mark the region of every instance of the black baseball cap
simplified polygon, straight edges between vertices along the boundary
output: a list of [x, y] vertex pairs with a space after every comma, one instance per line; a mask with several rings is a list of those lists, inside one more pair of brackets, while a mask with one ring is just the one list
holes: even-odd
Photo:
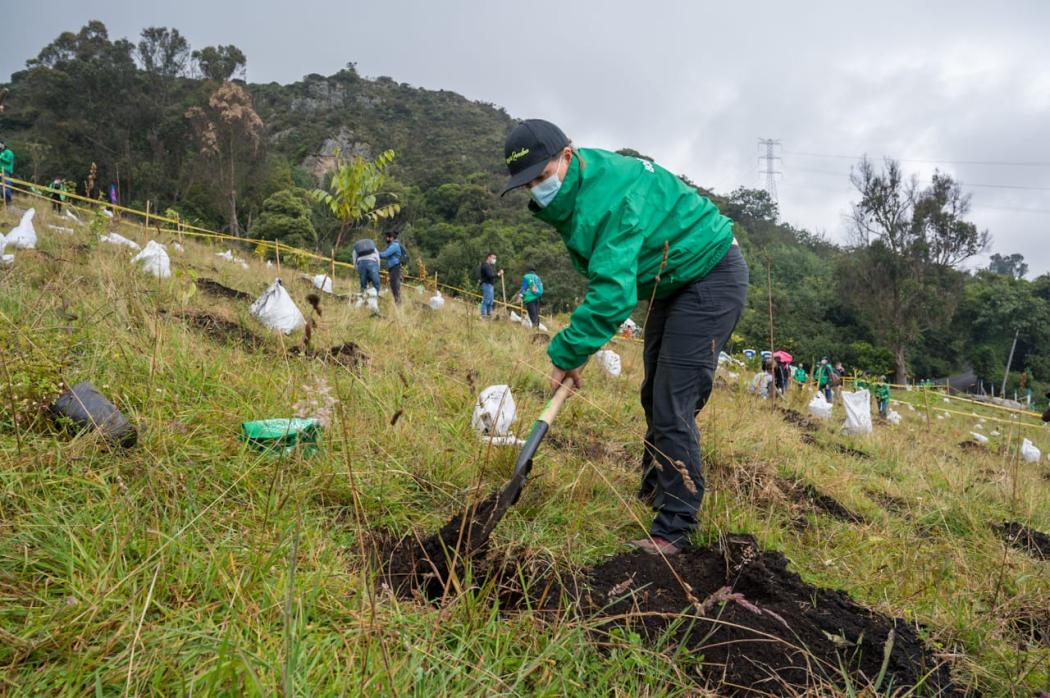
[[505, 143], [505, 159], [510, 176], [501, 196], [514, 189], [522, 186], [534, 179], [540, 174], [548, 162], [571, 142], [561, 129], [551, 122], [540, 119], [527, 119], [516, 126], [507, 137]]

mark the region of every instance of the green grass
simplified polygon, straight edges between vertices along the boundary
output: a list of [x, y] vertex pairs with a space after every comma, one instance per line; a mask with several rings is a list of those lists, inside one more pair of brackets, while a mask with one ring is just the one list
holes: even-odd
[[[396, 313], [385, 299], [382, 319], [327, 299], [314, 346], [356, 341], [371, 358], [359, 371], [286, 356], [281, 347], [298, 340], [268, 336], [266, 350], [252, 353], [213, 341], [162, 310], [202, 309], [266, 334], [241, 304], [192, 293], [194, 274], [257, 294], [275, 274], [254, 259], [248, 272], [212, 256], [223, 249], [187, 241], [185, 254], [171, 252], [176, 278], [159, 282], [129, 266], [130, 251], [93, 241], [85, 225], [70, 237], [49, 230], [50, 212], [38, 206], [39, 252], [18, 252], [14, 268], [0, 270], [2, 382], [23, 384], [13, 409], [8, 386], [0, 412], [0, 687], [8, 695], [500, 694], [517, 695], [695, 695], [695, 659], [625, 634], [605, 637], [600, 648], [588, 623], [530, 613], [501, 614], [490, 591], [458, 593], [437, 608], [398, 600], [376, 585], [362, 555], [372, 532], [431, 532], [475, 497], [503, 483], [516, 454], [481, 444], [468, 425], [476, 392], [490, 383], [510, 383], [517, 401], [520, 433], [542, 408], [546, 386], [544, 349], [516, 325], [477, 320], [473, 309], [451, 301], [441, 313], [420, 306], [427, 296], [406, 288], [406, 306]], [[711, 540], [719, 531], [748, 531], [766, 546], [782, 550], [807, 582], [844, 589], [877, 610], [918, 620], [949, 659], [958, 682], [992, 695], [1028, 695], [1050, 683], [1050, 650], [1020, 644], [1011, 619], [1050, 606], [1050, 565], [1004, 547], [989, 524], [1013, 519], [1050, 532], [1050, 465], [1021, 463], [1016, 453], [1022, 432], [1047, 453], [1050, 433], [1009, 427], [984, 453], [958, 449], [975, 422], [958, 416], [926, 425], [921, 413], [902, 410], [904, 425], [848, 440], [827, 426], [807, 445], [796, 428], [736, 386], [718, 389], [700, 418], [709, 477], [698, 540]], [[616, 552], [645, 529], [649, 513], [632, 498], [641, 448], [640, 344], [618, 341], [625, 374], [617, 380], [588, 369], [583, 390], [569, 402], [551, 432], [566, 445], [545, 444], [522, 499], [495, 532], [496, 545], [572, 570]], [[143, 427], [137, 448], [114, 453], [90, 435], [72, 438], [33, 416], [33, 398], [59, 381], [91, 380]], [[338, 399], [322, 450], [312, 457], [272, 458], [248, 449], [237, 439], [240, 421], [290, 415], [322, 380]], [[809, 514], [810, 527], [793, 529], [794, 505], [769, 485], [777, 477], [802, 477], [867, 519], [861, 526]], [[287, 267], [282, 277], [303, 309], [309, 288]], [[842, 455], [829, 446], [840, 442], [872, 454], [867, 461]], [[899, 498], [900, 512], [887, 512], [871, 493]], [[142, 231], [129, 226], [120, 232], [145, 244]]]

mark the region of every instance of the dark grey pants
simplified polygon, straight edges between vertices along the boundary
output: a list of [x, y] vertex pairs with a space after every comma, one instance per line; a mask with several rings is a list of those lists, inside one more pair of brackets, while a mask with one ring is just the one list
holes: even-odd
[[539, 320], [539, 299], [536, 299], [525, 304], [526, 306], [528, 317], [533, 328], [538, 328]]
[[735, 327], [745, 306], [749, 278], [747, 265], [739, 248], [734, 245], [706, 277], [681, 289], [669, 298], [654, 301], [644, 328], [644, 362], [645, 378], [640, 392], [647, 423], [639, 497], [651, 500], [655, 515], [650, 534], [677, 544], [695, 527], [704, 489], [699, 442], [701, 436], [695, 419], [710, 395], [719, 354]]
[[402, 269], [400, 265], [397, 265], [388, 269], [388, 279], [391, 292], [396, 304], [400, 305], [401, 301]]

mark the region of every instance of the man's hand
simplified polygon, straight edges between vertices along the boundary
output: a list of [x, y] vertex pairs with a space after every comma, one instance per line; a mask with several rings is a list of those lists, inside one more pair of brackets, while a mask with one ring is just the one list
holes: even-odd
[[557, 390], [567, 378], [572, 378], [574, 384], [572, 391], [574, 392], [581, 387], [582, 382], [581, 377], [583, 366], [570, 370], [561, 369], [553, 365], [550, 377], [550, 389], [552, 393], [557, 391]]
[[503, 277], [504, 275], [504, 271], [505, 270], [501, 269], [497, 272], [497, 276], [499, 277]]

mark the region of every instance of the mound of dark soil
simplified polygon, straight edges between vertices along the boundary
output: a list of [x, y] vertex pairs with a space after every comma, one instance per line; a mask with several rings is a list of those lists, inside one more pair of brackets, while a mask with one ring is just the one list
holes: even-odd
[[218, 342], [229, 345], [239, 344], [250, 350], [261, 349], [265, 343], [263, 339], [237, 323], [206, 312], [190, 310], [171, 312], [173, 317], [180, 318]]
[[1050, 560], [1050, 536], [1044, 533], [1017, 522], [1005, 522], [994, 527], [1001, 535], [1004, 542], [1011, 547], [1025, 552], [1040, 560]]
[[303, 355], [309, 358], [317, 359], [327, 363], [338, 363], [351, 368], [368, 363], [370, 357], [361, 350], [360, 346], [352, 342], [347, 342], [327, 349], [314, 349], [310, 348], [304, 349], [298, 345], [292, 347], [287, 351], [291, 355]]
[[871, 454], [845, 445], [836, 443], [831, 445], [835, 450], [845, 455], [861, 459], [868, 460], [872, 458]]
[[568, 610], [595, 622], [600, 637], [619, 627], [638, 633], [651, 642], [661, 639], [701, 663], [700, 683], [721, 695], [796, 695], [821, 687], [845, 685], [844, 673], [853, 689], [877, 684], [882, 691], [897, 692], [922, 684], [919, 695], [954, 693], [948, 669], [920, 639], [917, 627], [903, 620], [884, 616], [854, 603], [845, 592], [812, 587], [787, 568], [788, 560], [779, 552], [759, 550], [752, 536], [729, 535], [717, 547], [688, 548], [677, 556], [663, 558], [636, 551], [618, 555], [565, 580], [547, 563], [489, 550], [488, 525], [497, 501], [495, 494], [451, 519], [437, 534], [421, 540], [411, 537], [379, 550], [380, 580], [404, 598], [419, 594], [431, 602], [442, 598], [464, 574], [465, 560], [472, 560], [473, 585], [490, 588], [502, 609], [530, 609], [561, 615]]
[[197, 287], [204, 292], [214, 296], [236, 300], [242, 300], [253, 301], [254, 297], [251, 294], [228, 287], [210, 278], [200, 277], [195, 282]]
[[1023, 646], [1037, 646], [1050, 647], [1050, 609], [1037, 609], [1016, 612], [1008, 619], [1008, 626]]
[[958, 447], [964, 451], [973, 452], [988, 452], [985, 446], [972, 438], [959, 442]]
[[601, 628], [627, 627], [652, 640], [665, 637], [703, 662], [702, 682], [720, 695], [796, 695], [823, 685], [843, 686], [843, 671], [854, 688], [875, 684], [886, 665], [880, 689], [896, 691], [924, 683], [921, 695], [953, 690], [948, 669], [920, 639], [915, 626], [903, 620], [885, 617], [853, 602], [844, 592], [811, 587], [787, 569], [788, 560], [779, 552], [759, 550], [751, 536], [733, 534], [717, 548], [689, 548], [681, 554], [667, 559], [637, 551], [618, 555], [584, 572], [581, 582], [568, 593], [584, 614], [610, 619]]
[[804, 431], [811, 432], [819, 431], [819, 424], [809, 417], [795, 410], [787, 409], [781, 409], [780, 413], [786, 421], [799, 427]]
[[[823, 514], [840, 521], [853, 524], [862, 524], [866, 523], [865, 519], [843, 505], [831, 496], [818, 490], [813, 484], [795, 480], [788, 480], [777, 478], [777, 485], [786, 496], [804, 509], [819, 514]], [[798, 524], [804, 528], [804, 521], [800, 520]]]
[[885, 510], [891, 513], [902, 513], [908, 509], [908, 502], [903, 499], [878, 490], [870, 489], [865, 489], [865, 494], [878, 504]]
[[411, 597], [417, 591], [430, 601], [439, 600], [450, 588], [453, 578], [462, 579], [465, 561], [472, 559], [483, 559], [486, 553], [499, 494], [497, 491], [454, 516], [436, 534], [423, 538], [411, 534], [390, 546], [379, 545], [379, 566], [381, 578], [398, 596]]
[[538, 332], [532, 335], [531, 340], [533, 343], [544, 344], [549, 343], [551, 337], [548, 333]]

